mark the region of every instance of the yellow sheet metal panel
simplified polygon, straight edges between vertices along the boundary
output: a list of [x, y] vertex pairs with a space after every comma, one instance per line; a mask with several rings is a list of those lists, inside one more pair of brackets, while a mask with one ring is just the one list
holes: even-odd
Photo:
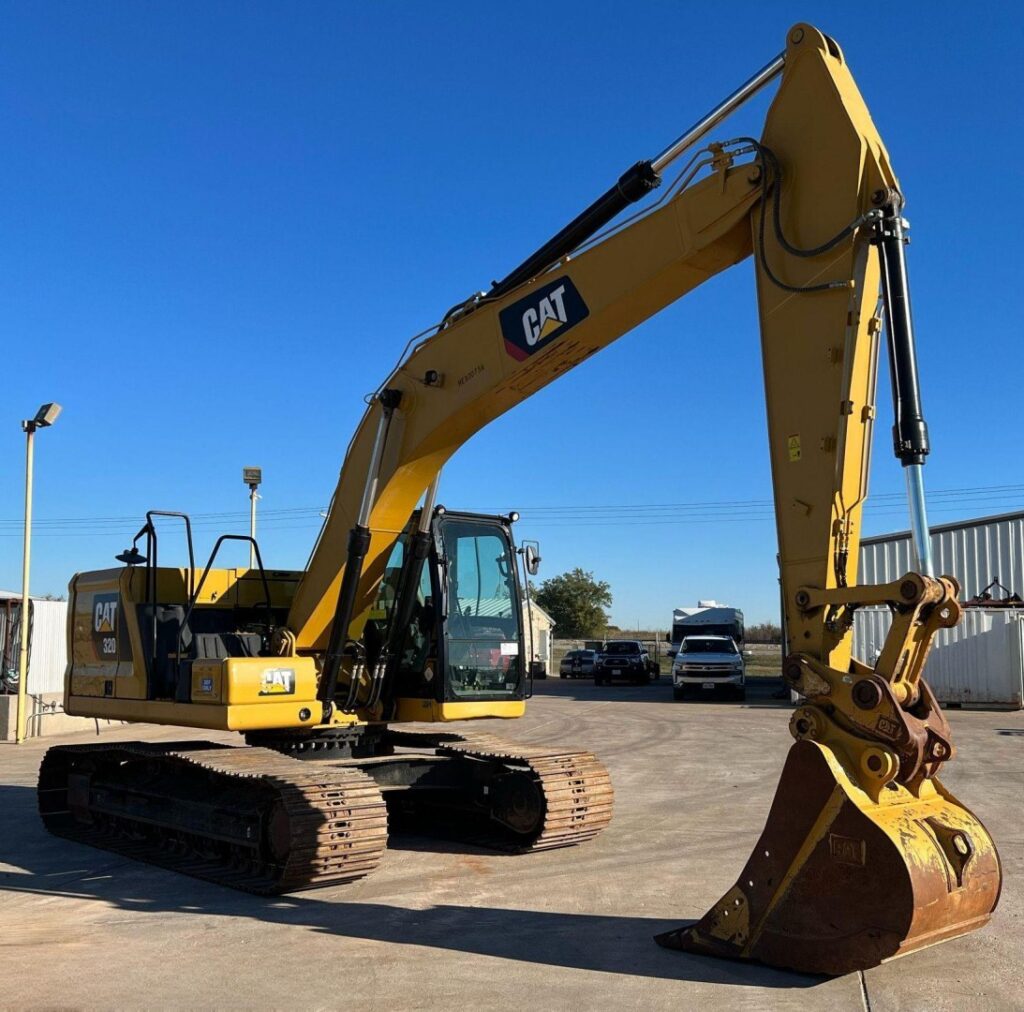
[[492, 718], [512, 719], [524, 716], [526, 705], [524, 700], [501, 701], [453, 702], [439, 703], [435, 700], [402, 698], [398, 700], [396, 723], [411, 721], [437, 722]]
[[70, 686], [72, 693], [79, 696], [103, 696], [113, 680], [99, 675], [76, 672], [71, 675]]
[[[118, 669], [118, 676], [115, 686], [116, 698], [135, 699], [146, 699], [149, 694], [143, 642], [139, 626], [138, 603], [145, 599], [145, 581], [144, 572], [135, 566], [120, 571], [121, 608], [119, 617], [121, 625], [118, 647], [123, 659]], [[172, 589], [184, 587], [179, 571], [175, 570], [168, 576]]]
[[[189, 595], [189, 584], [188, 580], [189, 570], [181, 568], [159, 567], [155, 570], [156, 590], [156, 598], [161, 603], [186, 603]], [[146, 595], [146, 571], [144, 567], [132, 567], [127, 570], [122, 570], [130, 579], [132, 599], [135, 603], [143, 603]], [[214, 587], [218, 586], [215, 580]]]
[[525, 713], [526, 705], [524, 700], [511, 700], [513, 701], [448, 702], [437, 705], [438, 719], [442, 721], [453, 721], [471, 719], [494, 718], [512, 719], [522, 717]]
[[[223, 704], [204, 705], [166, 701], [128, 700], [101, 697], [68, 696], [65, 709], [71, 715], [209, 729], [243, 731], [317, 726], [322, 711], [319, 705], [308, 701], [269, 701], [228, 706]], [[302, 718], [301, 714], [307, 710], [310, 716]]]
[[[68, 619], [69, 663], [67, 678], [73, 695], [111, 695], [121, 698], [144, 699], [148, 695], [142, 642], [139, 630], [137, 606], [145, 597], [145, 575], [142, 569], [124, 567], [77, 574], [69, 585], [70, 598]], [[161, 570], [162, 578], [157, 580], [157, 595], [184, 592], [185, 585], [179, 570]]]
[[115, 694], [118, 675], [123, 671], [131, 673], [131, 650], [127, 647], [121, 601], [121, 570], [111, 569], [91, 573], [79, 574], [71, 581], [68, 614], [69, 644], [69, 659], [67, 675], [72, 691], [78, 695], [101, 696]]
[[228, 730], [241, 731], [306, 727], [312, 727], [318, 724], [321, 713], [321, 706], [316, 700], [298, 701], [289, 699], [287, 702], [265, 701], [257, 703], [237, 704], [225, 707], [225, 725]]
[[224, 667], [224, 681], [223, 700], [230, 705], [243, 704], [265, 704], [284, 700], [308, 703], [314, 703], [318, 713], [321, 705], [316, 701], [317, 686], [315, 661], [308, 657], [272, 657], [268, 658], [229, 658], [221, 662]]
[[[257, 607], [265, 601], [264, 585], [258, 569], [249, 570], [238, 569], [228, 571], [234, 583], [234, 592], [237, 605], [241, 607]], [[269, 589], [272, 607], [289, 608], [294, 597], [295, 590], [302, 575], [300, 571], [266, 570], [267, 585]]]

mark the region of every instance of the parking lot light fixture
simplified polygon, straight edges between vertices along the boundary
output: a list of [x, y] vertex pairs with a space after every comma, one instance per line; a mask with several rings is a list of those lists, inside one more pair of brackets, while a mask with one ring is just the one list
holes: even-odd
[[29, 650], [30, 571], [34, 438], [36, 429], [50, 427], [56, 420], [62, 410], [59, 404], [51, 402], [42, 405], [32, 419], [22, 421], [21, 426], [26, 435], [26, 466], [23, 551], [22, 595], [20, 619], [20, 634], [18, 696], [16, 726], [16, 741], [19, 745], [25, 740], [27, 720], [27, 681]]

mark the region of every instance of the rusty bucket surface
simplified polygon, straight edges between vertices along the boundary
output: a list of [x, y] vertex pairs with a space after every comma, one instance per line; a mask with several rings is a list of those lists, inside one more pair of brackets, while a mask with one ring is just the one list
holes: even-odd
[[873, 799], [849, 776], [837, 754], [829, 746], [803, 739], [792, 746], [764, 830], [736, 885], [695, 924], [656, 937], [664, 947], [729, 958], [752, 960], [804, 972], [836, 975], [877, 965], [883, 961], [985, 925], [998, 900], [1001, 882], [1000, 862], [991, 838], [981, 823], [932, 777], [910, 788], [888, 783]]

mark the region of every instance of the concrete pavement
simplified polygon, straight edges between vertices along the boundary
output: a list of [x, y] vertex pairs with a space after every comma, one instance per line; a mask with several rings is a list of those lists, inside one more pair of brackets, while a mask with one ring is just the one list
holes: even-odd
[[[418, 837], [396, 837], [380, 869], [370, 878], [350, 885], [269, 900], [243, 895], [48, 836], [35, 813], [33, 784], [42, 751], [56, 742], [0, 747], [0, 951], [3, 957], [3, 1007], [121, 1008], [252, 1007], [441, 1009], [799, 1008], [814, 1009], [1020, 1008], [1024, 864], [1021, 789], [1024, 784], [1024, 714], [952, 711], [949, 715], [961, 756], [949, 766], [945, 783], [986, 821], [1000, 848], [1006, 881], [1000, 909], [985, 930], [844, 979], [823, 979], [666, 951], [653, 944], [652, 935], [699, 916], [732, 884], [761, 830], [788, 745], [789, 708], [776, 704], [762, 686], [746, 704], [673, 703], [667, 677], [651, 687], [595, 687], [589, 682], [542, 681], [526, 718], [494, 729], [524, 742], [564, 742], [592, 749], [608, 764], [616, 790], [616, 818], [601, 838], [579, 848], [515, 857]], [[182, 730], [140, 727], [105, 733], [104, 738], [181, 739]], [[80, 734], [60, 741], [96, 740]]]

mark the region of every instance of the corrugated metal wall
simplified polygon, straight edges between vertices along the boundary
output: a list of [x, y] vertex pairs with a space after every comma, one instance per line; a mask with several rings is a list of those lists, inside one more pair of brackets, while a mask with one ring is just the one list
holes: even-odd
[[6, 685], [8, 680], [16, 678], [18, 663], [18, 649], [17, 634], [19, 626], [18, 615], [20, 608], [15, 608], [12, 601], [0, 598], [0, 676]]
[[[1020, 709], [1024, 706], [1024, 609], [966, 608], [961, 623], [951, 629], [942, 630], [937, 634], [923, 674], [941, 704], [951, 703], [1002, 706]], [[854, 654], [868, 663], [874, 662], [891, 624], [890, 612], [883, 608], [863, 608], [854, 615]]]
[[68, 606], [67, 602], [32, 600], [33, 618], [27, 689], [31, 693], [62, 692], [67, 661], [66, 640], [66, 630]]
[[[934, 527], [931, 532], [932, 548], [937, 572], [942, 575], [952, 575], [960, 582], [962, 589], [961, 599], [968, 600], [982, 591], [988, 584], [997, 579], [1012, 592], [1024, 596], [1024, 513], [1015, 513], [956, 524], [950, 524]], [[908, 531], [866, 539], [861, 543], [858, 582], [862, 584], [880, 584], [894, 581], [913, 568], [910, 557], [910, 537]]]

